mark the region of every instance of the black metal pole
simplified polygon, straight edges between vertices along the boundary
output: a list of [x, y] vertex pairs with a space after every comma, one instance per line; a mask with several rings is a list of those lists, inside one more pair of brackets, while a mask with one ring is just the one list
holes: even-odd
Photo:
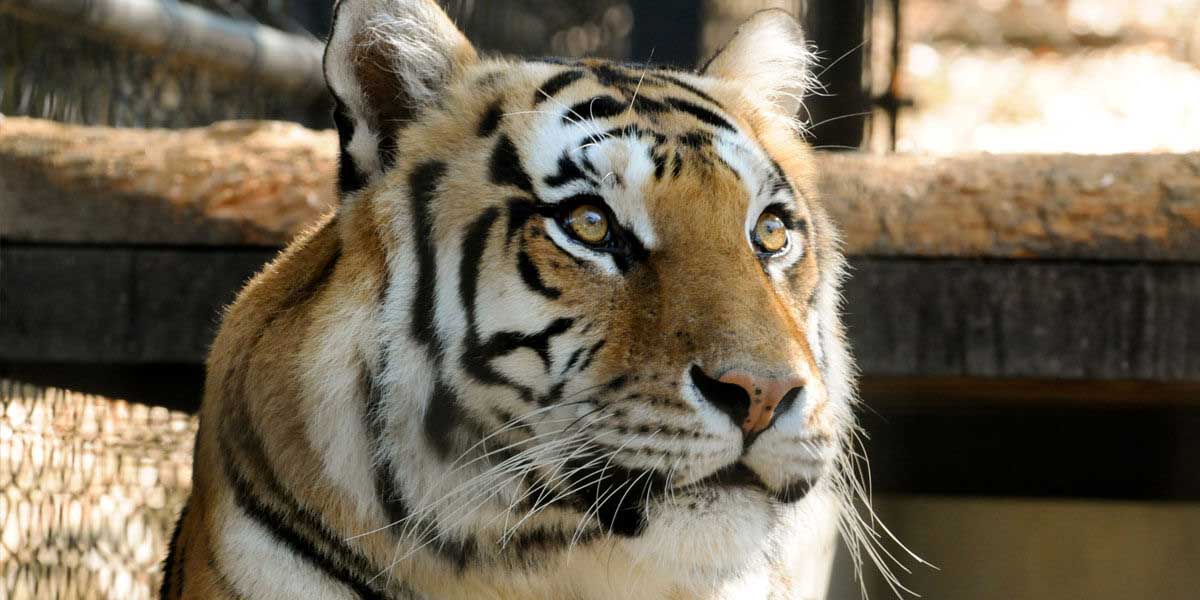
[[636, 0], [631, 3], [633, 22], [631, 60], [638, 62], [645, 62], [660, 65], [671, 65], [689, 69], [695, 66], [698, 60], [701, 3], [695, 0]]
[[801, 114], [801, 118], [809, 118], [810, 141], [817, 148], [827, 150], [856, 150], [862, 147], [868, 115], [871, 109], [871, 99], [866, 89], [869, 49], [866, 31], [872, 0], [810, 0], [805, 15], [806, 32], [821, 54], [821, 59], [815, 68], [824, 91], [809, 96], [804, 104], [809, 114]]

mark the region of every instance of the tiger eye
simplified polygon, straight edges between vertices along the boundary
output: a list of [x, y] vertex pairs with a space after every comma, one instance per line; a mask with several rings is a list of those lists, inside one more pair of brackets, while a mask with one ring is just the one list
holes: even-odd
[[580, 240], [589, 244], [599, 244], [607, 238], [609, 231], [609, 222], [606, 213], [595, 205], [583, 204], [572, 209], [569, 216], [568, 224], [573, 235]]
[[767, 211], [760, 216], [754, 230], [754, 241], [760, 252], [771, 254], [777, 253], [784, 249], [788, 241], [788, 237], [786, 225], [781, 217], [773, 212]]

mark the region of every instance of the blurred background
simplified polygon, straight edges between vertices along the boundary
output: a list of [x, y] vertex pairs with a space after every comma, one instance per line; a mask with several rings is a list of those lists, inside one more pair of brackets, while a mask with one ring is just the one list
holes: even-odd
[[[499, 53], [604, 57], [689, 67], [710, 54], [755, 10], [782, 6], [800, 17], [819, 56], [820, 88], [801, 113], [827, 176], [822, 185], [845, 234], [853, 270], [846, 290], [849, 327], [863, 373], [861, 392], [876, 511], [898, 539], [937, 569], [917, 563], [888, 539], [900, 583], [923, 597], [937, 599], [1191, 599], [1200, 591], [1200, 264], [1200, 0], [445, 0], [441, 3], [478, 47]], [[318, 60], [331, 4], [297, 0], [0, 0], [0, 502], [0, 598], [151, 598], [171, 524], [187, 492], [203, 357], [221, 306], [287, 238], [329, 205], [334, 144]], [[831, 599], [860, 598], [852, 562], [843, 553], [831, 581]], [[872, 598], [892, 595], [878, 571], [868, 564], [862, 574]]]

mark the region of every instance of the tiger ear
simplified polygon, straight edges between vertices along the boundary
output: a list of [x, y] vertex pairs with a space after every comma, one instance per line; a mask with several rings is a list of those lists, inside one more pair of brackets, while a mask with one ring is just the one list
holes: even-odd
[[335, 98], [334, 118], [340, 139], [339, 190], [344, 194], [361, 188], [389, 167], [395, 159], [396, 132], [440, 98], [446, 87], [460, 76], [467, 67], [478, 60], [475, 49], [433, 0], [339, 0], [334, 8], [332, 29], [324, 55], [324, 71], [327, 84]]
[[804, 96], [814, 81], [810, 71], [814, 56], [805, 40], [801, 27], [792, 15], [782, 9], [768, 9], [756, 13], [740, 26], [733, 36], [700, 70], [705, 75], [736, 82], [752, 98], [764, 102], [766, 109], [779, 116], [793, 120], [798, 113]]

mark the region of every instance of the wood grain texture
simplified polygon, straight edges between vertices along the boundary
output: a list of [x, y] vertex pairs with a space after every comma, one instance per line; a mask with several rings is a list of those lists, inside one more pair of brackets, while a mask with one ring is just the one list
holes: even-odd
[[[876, 376], [960, 377], [1200, 381], [1200, 264], [1123, 264], [1017, 261], [855, 259], [845, 293], [847, 322], [855, 354], [864, 374]], [[0, 280], [0, 302], [4, 307], [4, 327], [0, 329], [0, 360], [39, 363], [68, 362], [119, 363], [202, 363], [221, 309], [273, 252], [254, 249], [50, 247], [20, 245], [4, 248], [5, 274]]]
[[848, 329], [860, 367], [866, 374], [899, 376], [1044, 377], [1071, 379], [1200, 380], [1200, 266], [1179, 264], [1083, 263], [1074, 262], [883, 259], [852, 260], [853, 270], [845, 291]]
[[[31, 119], [9, 118], [0, 123], [0, 237], [20, 242], [154, 244], [281, 245], [332, 205], [337, 136], [288, 124], [263, 122], [229, 122], [189, 131], [123, 130], [63, 125]], [[843, 230], [849, 255], [889, 256], [1134, 260], [1200, 262], [1200, 155], [1061, 156], [1049, 155], [934, 157], [818, 154], [825, 203]]]
[[295, 124], [276, 122], [226, 122], [203, 128], [179, 130], [144, 130], [64, 125], [36, 119], [8, 118], [0, 120], [0, 227], [0, 236], [9, 241], [58, 244], [63, 243], [280, 246], [334, 205], [333, 168], [338, 150], [335, 132], [316, 132]]
[[0, 361], [28, 362], [145, 363], [202, 363], [216, 331], [222, 308], [232, 301], [243, 284], [272, 256], [274, 252], [254, 249], [217, 251], [204, 250], [53, 247], [7, 247], [3, 249], [4, 275], [0, 282], [0, 304], [3, 308], [3, 325], [0, 329]]
[[1093, 156], [1059, 155], [974, 155], [937, 158], [901, 155], [878, 156], [838, 154], [820, 156], [821, 187], [828, 207], [845, 234], [849, 252], [856, 255], [895, 256], [1200, 261], [1200, 153]]

